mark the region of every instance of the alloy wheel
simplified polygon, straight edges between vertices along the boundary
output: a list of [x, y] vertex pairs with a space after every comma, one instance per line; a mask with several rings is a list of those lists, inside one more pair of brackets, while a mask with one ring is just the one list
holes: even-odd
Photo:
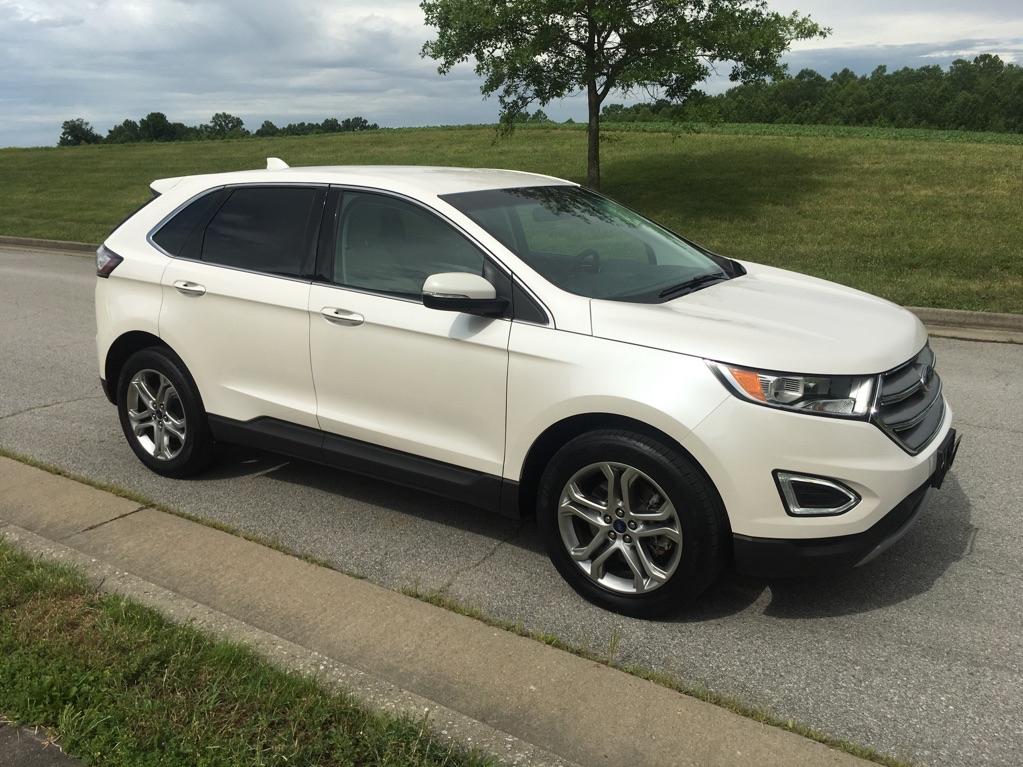
[[138, 443], [148, 454], [161, 461], [173, 460], [179, 455], [185, 444], [187, 429], [184, 407], [179, 395], [171, 381], [161, 372], [145, 368], [134, 375], [127, 387], [127, 412], [133, 435]]
[[667, 582], [677, 569], [682, 553], [682, 528], [677, 511], [662, 488], [647, 475], [632, 466], [613, 462], [590, 464], [574, 474], [564, 486], [558, 506], [558, 525], [562, 541], [570, 557], [588, 578], [603, 587], [617, 593], [636, 595], [653, 591]]

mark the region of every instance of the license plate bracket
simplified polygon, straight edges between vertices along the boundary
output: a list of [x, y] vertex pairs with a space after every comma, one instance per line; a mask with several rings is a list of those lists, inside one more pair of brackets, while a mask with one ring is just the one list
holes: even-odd
[[955, 429], [951, 429], [943, 441], [936, 454], [937, 461], [935, 470], [931, 478], [931, 486], [938, 490], [941, 486], [955, 459], [961, 442], [961, 437], [957, 437], [957, 433]]

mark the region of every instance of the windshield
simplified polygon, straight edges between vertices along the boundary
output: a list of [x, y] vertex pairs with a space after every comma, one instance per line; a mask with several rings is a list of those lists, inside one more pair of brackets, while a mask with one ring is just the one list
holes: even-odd
[[689, 243], [617, 203], [580, 187], [560, 185], [491, 190], [446, 195], [442, 198], [478, 224], [549, 281], [568, 292], [592, 298], [639, 302], [660, 302], [729, 276], [716, 261]]

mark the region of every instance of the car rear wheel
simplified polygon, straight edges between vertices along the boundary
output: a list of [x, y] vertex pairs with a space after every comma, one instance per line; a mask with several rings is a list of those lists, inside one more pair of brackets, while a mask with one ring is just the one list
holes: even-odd
[[681, 607], [696, 599], [718, 575], [723, 564], [725, 529], [719, 500], [706, 478], [688, 457], [644, 435], [611, 430], [587, 433], [570, 441], [552, 459], [541, 480], [538, 501], [538, 522], [553, 564], [579, 594], [602, 607], [637, 617], [653, 617]]
[[122, 369], [118, 382], [117, 403], [122, 429], [129, 444], [139, 459], [154, 472], [171, 477], [184, 477], [197, 473], [209, 465], [212, 454], [213, 442], [198, 391], [180, 360], [166, 349], [152, 348], [137, 352], [128, 359]]

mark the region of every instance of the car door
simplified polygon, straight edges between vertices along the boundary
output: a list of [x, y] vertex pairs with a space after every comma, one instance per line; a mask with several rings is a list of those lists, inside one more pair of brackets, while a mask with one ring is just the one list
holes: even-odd
[[316, 429], [315, 396], [309, 362], [309, 332], [308, 303], [315, 238], [326, 192], [326, 187], [245, 185], [217, 191], [211, 208], [197, 223], [185, 220], [181, 228], [189, 231], [154, 235], [154, 242], [177, 250], [162, 276], [163, 300], [160, 317], [160, 335], [184, 360], [201, 393], [207, 413], [234, 422], [248, 422], [265, 417]]
[[[411, 471], [447, 477], [448, 484], [473, 485], [473, 474], [498, 480], [482, 483], [482, 495], [467, 498], [488, 506], [499, 483], [504, 458], [505, 406], [510, 320], [425, 308], [421, 296], [424, 279], [434, 273], [465, 271], [485, 275], [494, 268], [475, 244], [436, 213], [417, 202], [371, 191], [332, 191], [339, 199], [333, 214], [326, 216], [321, 258], [322, 281], [313, 284], [309, 298], [311, 359], [320, 427], [326, 432], [324, 451], [361, 452], [360, 442], [375, 446], [373, 456], [400, 469], [385, 475], [401, 482], [400, 466], [414, 464]], [[414, 459], [427, 459], [434, 468], [425, 467]], [[450, 477], [451, 467], [461, 470]]]

